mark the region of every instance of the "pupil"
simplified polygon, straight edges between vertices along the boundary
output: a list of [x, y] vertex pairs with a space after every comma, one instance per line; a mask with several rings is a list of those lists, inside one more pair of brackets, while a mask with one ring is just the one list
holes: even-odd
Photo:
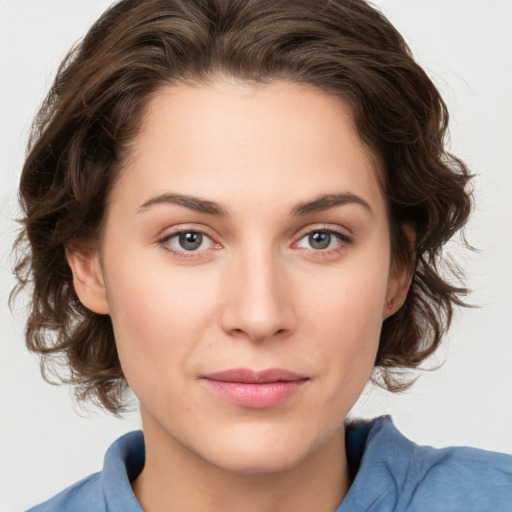
[[321, 232], [316, 232], [309, 235], [309, 242], [311, 246], [315, 249], [323, 249], [327, 248], [330, 244], [331, 240], [331, 236], [329, 233]]
[[179, 242], [182, 248], [188, 250], [195, 250], [201, 245], [203, 237], [201, 233], [188, 232], [186, 233], [181, 233], [179, 236]]

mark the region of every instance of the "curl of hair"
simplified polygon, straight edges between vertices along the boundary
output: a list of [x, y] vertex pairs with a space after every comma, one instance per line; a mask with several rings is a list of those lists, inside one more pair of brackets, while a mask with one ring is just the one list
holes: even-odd
[[[73, 383], [79, 399], [91, 398], [114, 414], [123, 410], [126, 384], [118, 357], [110, 318], [89, 311], [77, 299], [65, 253], [70, 244], [98, 238], [109, 193], [140, 124], [146, 103], [162, 86], [180, 83], [209, 83], [219, 76], [257, 83], [285, 80], [313, 86], [350, 104], [358, 134], [383, 164], [382, 187], [388, 202], [394, 262], [414, 270], [412, 284], [404, 306], [384, 323], [376, 363], [381, 372], [381, 384], [394, 392], [408, 386], [393, 371], [416, 367], [436, 349], [451, 321], [454, 306], [463, 305], [464, 288], [455, 287], [441, 276], [440, 261], [442, 246], [465, 224], [471, 209], [471, 195], [466, 191], [470, 175], [464, 164], [445, 150], [448, 111], [435, 86], [414, 60], [403, 38], [380, 12], [362, 0], [124, 0], [107, 10], [77, 47], [72, 50], [60, 66], [54, 82], [34, 122], [20, 184], [23, 227], [16, 244], [22, 255], [17, 261], [18, 290], [28, 286], [33, 290], [26, 332], [27, 347], [40, 355], [44, 375], [53, 370], [63, 381]], [[402, 227], [410, 224], [417, 233], [413, 251]]]

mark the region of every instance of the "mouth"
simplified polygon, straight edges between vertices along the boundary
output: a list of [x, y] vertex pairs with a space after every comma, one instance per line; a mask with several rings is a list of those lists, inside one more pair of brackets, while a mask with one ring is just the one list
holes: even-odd
[[237, 405], [250, 408], [268, 408], [275, 407], [285, 402], [301, 390], [310, 379], [305, 376], [283, 369], [269, 369], [261, 371], [256, 371], [242, 368], [238, 368], [204, 375], [201, 379], [209, 390], [224, 399]]

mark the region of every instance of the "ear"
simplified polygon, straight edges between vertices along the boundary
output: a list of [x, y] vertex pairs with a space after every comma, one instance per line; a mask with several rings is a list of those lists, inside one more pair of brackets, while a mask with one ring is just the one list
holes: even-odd
[[[414, 272], [412, 265], [399, 265], [392, 261], [388, 280], [388, 284], [385, 304], [383, 310], [383, 320], [395, 314], [403, 305], [406, 299], [412, 280]], [[414, 251], [416, 236], [415, 230], [410, 225], [406, 225], [402, 228], [408, 241], [412, 256], [414, 258]]]
[[82, 247], [68, 247], [66, 250], [66, 257], [72, 272], [75, 291], [80, 301], [85, 307], [98, 314], [109, 314], [109, 309], [107, 300], [104, 280], [98, 251], [93, 249]]

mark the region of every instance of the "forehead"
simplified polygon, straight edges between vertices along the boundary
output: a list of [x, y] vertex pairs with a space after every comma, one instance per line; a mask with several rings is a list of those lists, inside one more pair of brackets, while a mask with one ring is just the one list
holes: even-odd
[[132, 192], [138, 195], [172, 192], [199, 195], [222, 203], [233, 192], [238, 196], [259, 200], [279, 199], [282, 204], [303, 199], [301, 195], [313, 196], [327, 193], [352, 191], [344, 188], [356, 189], [370, 202], [383, 202], [377, 178], [379, 171], [376, 158], [360, 138], [354, 125], [349, 106], [341, 100], [312, 87], [286, 82], [253, 85], [222, 80], [206, 85], [195, 84], [168, 86], [159, 90], [148, 103], [139, 132], [130, 148], [124, 172], [114, 191], [114, 196], [130, 181]]

